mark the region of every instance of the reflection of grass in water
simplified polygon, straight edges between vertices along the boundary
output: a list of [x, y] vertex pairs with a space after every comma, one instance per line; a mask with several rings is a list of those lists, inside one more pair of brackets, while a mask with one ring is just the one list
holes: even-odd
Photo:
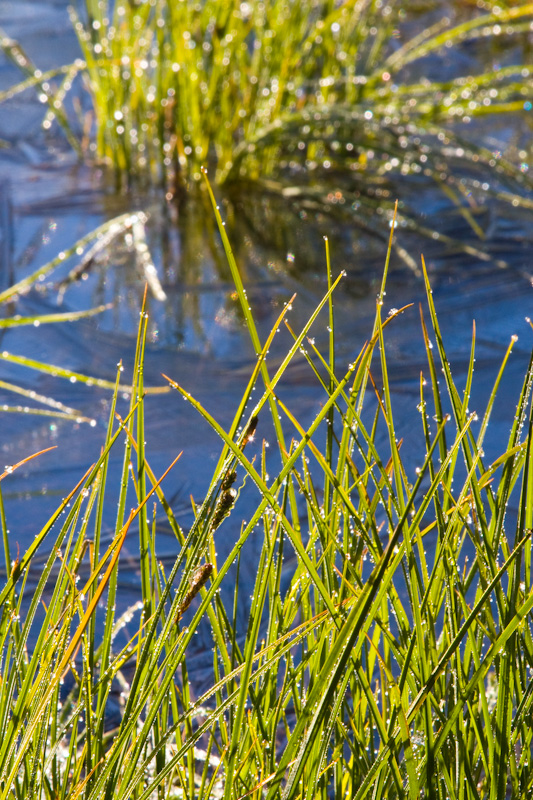
[[[469, 44], [511, 42], [526, 34], [533, 18], [533, 4], [519, 6], [488, 0], [480, 13], [471, 8], [463, 21], [453, 26], [445, 15], [449, 8], [437, 3], [442, 18], [405, 41], [402, 37], [406, 18], [405, 3], [352, 0], [342, 3], [329, 0], [275, 0], [269, 3], [210, 0], [197, 3], [156, 0], [152, 2], [85, 0], [84, 21], [72, 16], [84, 59], [63, 68], [61, 87], [51, 88], [52, 73], [42, 77], [19, 47], [4, 36], [3, 48], [27, 74], [27, 81], [3, 95], [34, 85], [49, 105], [45, 128], [56, 119], [79, 150], [88, 145], [76, 138], [64, 105], [76, 73], [81, 73], [91, 99], [94, 125], [83, 121], [84, 131], [91, 130], [89, 152], [113, 166], [121, 187], [136, 181], [163, 186], [172, 193], [200, 177], [200, 166], [209, 166], [217, 183], [279, 194], [290, 203], [326, 208], [329, 212], [355, 218], [359, 226], [373, 231], [380, 227], [380, 216], [390, 214], [394, 197], [405, 195], [390, 179], [430, 180], [460, 209], [477, 235], [483, 235], [475, 214], [476, 177], [469, 169], [490, 166], [491, 182], [510, 180], [516, 188], [531, 185], [524, 173], [487, 149], [463, 141], [450, 124], [528, 107], [530, 68], [505, 64], [475, 75], [461, 74], [446, 79], [450, 61]], [[426, 67], [444, 78], [432, 81], [410, 77], [415, 63], [420, 76]], [[406, 203], [397, 219], [407, 222], [413, 218]]]
[[[22, 556], [13, 559], [5, 526], [3, 541], [9, 576], [1, 590], [0, 649], [4, 669], [0, 686], [0, 785], [3, 797], [23, 798], [40, 796], [130, 799], [163, 796], [298, 798], [526, 797], [531, 786], [532, 644], [528, 621], [533, 607], [530, 547], [533, 501], [530, 428], [526, 429], [532, 376], [528, 371], [500, 458], [488, 465], [483, 450], [495, 394], [478, 421], [468, 408], [474, 369], [473, 349], [464, 394], [455, 386], [426, 277], [432, 348], [424, 319], [428, 384], [421, 377], [419, 405], [406, 435], [416, 439], [415, 419], [420, 421], [418, 468], [404, 462], [387, 369], [387, 338], [402, 309], [381, 318], [385, 276], [370, 337], [348, 368], [337, 365], [333, 295], [342, 276], [333, 281], [326, 247], [329, 292], [302, 331], [289, 338], [287, 357], [277, 370], [270, 365], [269, 347], [291, 306], [285, 307], [269, 338], [261, 342], [225, 231], [218, 216], [228, 263], [258, 360], [227, 433], [180, 385], [170, 381], [222, 437], [222, 453], [190, 532], [182, 532], [150, 468], [144, 443], [143, 398], [143, 348], [148, 320], [142, 314], [129, 416], [117, 424], [113, 407], [103, 454]], [[304, 429], [284, 398], [280, 381], [287, 366], [304, 349], [324, 402], [314, 422]], [[137, 530], [142, 601], [128, 618], [115, 618], [121, 546]], [[146, 512], [157, 495], [175, 534], [178, 556], [168, 574], [157, 559], [158, 521]], [[195, 662], [189, 645], [206, 638], [211, 631], [214, 684], [199, 697], [195, 692]], [[109, 549], [102, 542], [104, 487], [109, 480], [121, 480], [116, 531]], [[24, 596], [29, 563], [54, 526], [55, 539], [35, 589]], [[331, 330], [327, 357], [314, 352], [308, 336], [323, 313]], [[255, 512], [242, 522], [239, 495], [244, 481], [257, 492]], [[120, 686], [122, 715], [114, 731], [105, 729], [116, 686]], [[109, 451], [124, 446], [123, 476], [107, 474]], [[248, 537], [262, 545], [251, 570], [246, 549]], [[225, 562], [215, 552], [220, 535], [233, 544]], [[257, 436], [269, 435], [271, 448], [251, 443], [250, 422]], [[511, 495], [519, 502], [516, 521], [505, 517]], [[378, 359], [382, 386], [373, 386], [372, 362]]]
[[[14, 314], [13, 304], [19, 296], [42, 285], [43, 281], [70, 258], [83, 254], [78, 264], [60, 287], [62, 291], [70, 280], [79, 279], [108, 248], [116, 238], [130, 237], [131, 241], [132, 260], [139, 272], [141, 278], [159, 301], [165, 297], [149, 254], [144, 233], [144, 214], [125, 214], [103, 224], [89, 234], [81, 238], [70, 248], [0, 293], [0, 306], [4, 311], [6, 317], [0, 320], [0, 330], [27, 327], [40, 328], [49, 324], [70, 323], [100, 314], [107, 310], [111, 304], [101, 305], [91, 309], [27, 316]], [[86, 416], [79, 411], [37, 391], [0, 379], [0, 390], [22, 396], [27, 404], [13, 406], [3, 403], [0, 411], [37, 415], [43, 417], [56, 417], [96, 426], [96, 420]], [[76, 384], [112, 390], [116, 387], [113, 382], [74, 371], [61, 366], [42, 362], [30, 356], [11, 352], [4, 349], [0, 353], [0, 360]], [[168, 392], [168, 387], [145, 387], [146, 393]], [[130, 387], [126, 385], [117, 387], [123, 392], [129, 393]]]

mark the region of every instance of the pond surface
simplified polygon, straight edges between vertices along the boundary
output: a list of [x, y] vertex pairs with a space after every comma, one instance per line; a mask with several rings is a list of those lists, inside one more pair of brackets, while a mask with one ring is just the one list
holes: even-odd
[[[253, 352], [240, 316], [212, 219], [203, 211], [180, 213], [149, 197], [117, 197], [101, 172], [80, 165], [60, 139], [44, 139], [38, 128], [44, 109], [33, 97], [24, 95], [0, 107], [0, 135], [11, 147], [0, 150], [0, 291], [48, 261], [99, 225], [122, 212], [143, 211], [147, 214], [146, 235], [162, 289], [148, 295], [150, 322], [145, 374], [146, 385], [163, 385], [162, 372], [177, 380], [227, 427], [253, 367]], [[532, 332], [524, 317], [533, 316], [530, 214], [509, 207], [505, 213], [487, 203], [490, 260], [484, 261], [424, 244], [445, 342], [455, 376], [461, 379], [468, 363], [473, 318], [477, 325], [476, 373], [471, 408], [482, 412], [511, 335], [519, 335], [491, 422], [489, 451], [495, 456], [505, 445], [531, 350]], [[125, 237], [118, 237], [86, 277], [59, 290], [57, 284], [77, 262], [70, 258], [39, 292], [33, 291], [10, 306], [8, 314], [32, 315], [89, 308], [105, 302], [114, 305], [102, 315], [74, 323], [2, 331], [0, 349], [65, 367], [76, 372], [114, 380], [119, 360], [130, 373], [144, 279]], [[0, 378], [55, 398], [95, 420], [94, 426], [40, 418], [26, 414], [3, 414], [0, 419], [2, 460], [6, 466], [52, 444], [58, 448], [18, 471], [2, 484], [11, 542], [23, 552], [49, 515], [97, 457], [105, 435], [111, 397], [107, 391], [43, 375], [3, 361]], [[318, 222], [309, 218], [290, 234], [283, 250], [268, 247], [249, 233], [240, 236], [236, 252], [261, 334], [265, 336], [284, 303], [297, 291], [290, 322], [295, 330], [303, 324], [325, 291], [325, 261]], [[147, 454], [154, 472], [160, 475], [179, 451], [184, 453], [164, 486], [186, 528], [191, 519], [190, 495], [200, 501], [220, 453], [220, 441], [175, 392], [147, 398]], [[416, 304], [389, 328], [388, 339], [398, 429], [406, 434], [403, 457], [414, 468], [419, 458], [410, 430], [419, 400], [419, 374], [425, 363], [417, 304], [425, 298], [421, 279], [394, 258], [385, 308]], [[332, 224], [330, 238], [334, 273], [346, 268], [347, 277], [336, 296], [339, 361], [349, 363], [370, 334], [385, 251], [381, 242], [370, 248]], [[73, 60], [79, 53], [63, 0], [30, 2], [0, 2], [0, 27], [20, 42], [42, 70]], [[323, 399], [302, 359], [288, 370], [283, 390], [291, 409], [304, 425], [313, 419]], [[127, 550], [131, 566], [123, 603], [134, 598], [137, 585], [135, 537]], [[442, 198], [427, 190], [419, 200], [428, 220], [442, 213]], [[219, 556], [224, 557], [245, 511], [220, 530]], [[19, 73], [6, 59], [0, 59], [0, 90], [19, 80]], [[523, 122], [517, 119], [515, 129], [508, 121], [492, 134], [503, 148]], [[281, 334], [270, 352], [274, 364], [291, 344]], [[106, 523], [112, 532], [116, 502], [108, 495]], [[325, 318], [313, 331], [319, 345], [327, 341]], [[162, 555], [173, 556], [175, 546], [171, 536], [160, 544]], [[464, 233], [464, 224], [450, 214], [450, 226], [459, 239]], [[12, 394], [0, 389], [0, 405], [17, 403]], [[118, 448], [113, 463], [119, 473], [123, 455]], [[268, 426], [261, 421], [257, 439], [268, 435]]]

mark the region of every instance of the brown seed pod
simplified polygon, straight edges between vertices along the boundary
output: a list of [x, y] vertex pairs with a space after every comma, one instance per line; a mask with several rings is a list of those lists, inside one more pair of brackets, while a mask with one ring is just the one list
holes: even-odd
[[231, 488], [222, 493], [215, 508], [214, 515], [211, 524], [211, 530], [216, 530], [223, 520], [229, 513], [235, 502], [237, 496], [237, 492], [235, 489]]
[[194, 598], [205, 584], [212, 573], [214, 564], [208, 563], [198, 567], [193, 575], [191, 582], [191, 587], [179, 607], [175, 619], [176, 624], [191, 604]]
[[221, 483], [221, 488], [224, 492], [231, 488], [237, 477], [237, 472], [234, 470], [227, 472], [223, 479]]
[[258, 421], [258, 415], [252, 416], [248, 425], [243, 435], [242, 440], [241, 448], [243, 451], [247, 443], [253, 440], [255, 432], [257, 427]]

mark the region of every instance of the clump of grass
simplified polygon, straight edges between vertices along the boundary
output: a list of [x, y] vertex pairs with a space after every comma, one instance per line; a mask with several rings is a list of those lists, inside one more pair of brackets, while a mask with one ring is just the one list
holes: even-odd
[[[26, 80], [2, 95], [6, 97], [33, 86], [50, 108], [42, 124], [48, 130], [56, 119], [81, 153], [88, 136], [93, 155], [112, 166], [119, 186], [133, 182], [161, 185], [172, 194], [200, 180], [200, 168], [208, 165], [215, 181], [228, 191], [263, 196], [273, 193], [302, 208], [318, 208], [356, 219], [359, 226], [374, 231], [381, 214], [391, 214], [395, 196], [406, 198], [409, 185], [431, 180], [462, 212], [476, 235], [483, 236], [474, 198], [487, 193], [478, 171], [491, 167], [491, 191], [508, 201], [521, 202], [519, 193], [531, 184], [526, 173], [493, 152], [461, 137], [454, 123], [528, 108], [531, 65], [513, 63], [473, 75], [451, 73], [449, 78], [426, 80], [412, 77], [413, 64], [428, 65], [434, 74], [450, 72], [442, 56], [469, 44], [515, 40], [531, 28], [533, 4], [509, 5], [490, 1], [454, 26], [446, 15], [412, 37], [401, 38], [406, 17], [405, 2], [307, 0], [222, 3], [218, 0], [192, 3], [85, 0], [83, 14], [70, 10], [84, 58], [43, 76], [18, 45], [4, 36], [1, 45], [26, 74]], [[65, 104], [78, 74], [90, 96], [93, 126], [83, 117], [78, 138]], [[406, 201], [396, 218], [408, 227], [415, 225], [415, 216]], [[396, 179], [403, 181], [403, 191], [393, 187]], [[62, 76], [56, 89], [53, 79]]]
[[[14, 563], [2, 514], [3, 535], [7, 572], [1, 593], [0, 648], [4, 673], [0, 685], [0, 797], [125, 798], [180, 797], [353, 798], [437, 798], [526, 797], [532, 792], [531, 737], [533, 647], [529, 624], [533, 601], [531, 565], [532, 508], [531, 363], [510, 419], [510, 437], [491, 464], [483, 452], [493, 405], [512, 346], [507, 351], [486, 408], [477, 421], [468, 407], [474, 376], [475, 341], [464, 390], [455, 384], [426, 276], [431, 347], [424, 313], [421, 326], [427, 354], [427, 380], [420, 378], [420, 449], [418, 467], [404, 462], [387, 361], [388, 330], [401, 322], [402, 308], [382, 319], [386, 269], [370, 337], [350, 366], [336, 364], [334, 293], [343, 276], [333, 279], [326, 245], [328, 292], [301, 332], [292, 333], [288, 302], [266, 342], [260, 341], [219, 212], [215, 210], [228, 261], [258, 360], [227, 432], [175, 379], [170, 382], [222, 438], [221, 456], [189, 532], [181, 529], [150, 466], [144, 440], [143, 350], [147, 321], [141, 318], [129, 412], [125, 419], [115, 418], [118, 382], [103, 453], [37, 536], [30, 550]], [[117, 648], [114, 638], [124, 619], [116, 620], [121, 546], [136, 528], [139, 537], [141, 598], [125, 643]], [[293, 358], [304, 353], [323, 398], [312, 424], [302, 425], [283, 397], [283, 374]], [[213, 647], [213, 685], [197, 697], [188, 649], [195, 634], [207, 631]], [[148, 520], [147, 505], [156, 496], [174, 532], [178, 554], [168, 575], [157, 557], [159, 519]], [[101, 525], [106, 483], [122, 481], [115, 533], [106, 548]], [[276, 370], [269, 363], [269, 346], [285, 320], [289, 337], [287, 356]], [[326, 357], [316, 350], [307, 336], [324, 314], [330, 331]], [[121, 443], [125, 453], [122, 476], [108, 475], [108, 454]], [[109, 709], [116, 684], [125, 692], [119, 721], [110, 730]], [[240, 510], [242, 484], [256, 496], [253, 513], [243, 522]], [[245, 566], [247, 539], [262, 537], [258, 564]], [[32, 569], [32, 559], [52, 534], [55, 538], [39, 571]], [[232, 545], [225, 560], [218, 559], [216, 541], [225, 532]], [[271, 447], [251, 445], [255, 431], [270, 438]], [[512, 497], [519, 508], [514, 519], [507, 510]]]

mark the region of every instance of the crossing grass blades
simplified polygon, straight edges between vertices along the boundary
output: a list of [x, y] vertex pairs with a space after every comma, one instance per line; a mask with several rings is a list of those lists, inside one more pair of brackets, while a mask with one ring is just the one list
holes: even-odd
[[[129, 414], [122, 420], [115, 416], [116, 391], [102, 454], [35, 537], [34, 545], [15, 562], [2, 512], [6, 572], [1, 591], [0, 798], [113, 798], [119, 800], [158, 798], [409, 798], [492, 798], [532, 796], [533, 643], [530, 628], [533, 599], [531, 540], [533, 493], [529, 368], [510, 418], [510, 435], [491, 464], [483, 454], [492, 408], [513, 343], [505, 355], [486, 408], [477, 421], [467, 408], [474, 377], [474, 342], [465, 390], [455, 385], [426, 275], [427, 305], [420, 322], [428, 359], [409, 429], [420, 438], [418, 469], [403, 462], [387, 360], [387, 341], [391, 328], [402, 324], [402, 310], [381, 318], [386, 268], [373, 327], [352, 365], [337, 364], [333, 296], [342, 275], [334, 279], [325, 243], [329, 291], [301, 332], [291, 333], [288, 303], [266, 342], [260, 342], [219, 212], [214, 211], [258, 361], [228, 431], [171, 377], [170, 383], [221, 437], [221, 453], [208, 490], [189, 531], [182, 530], [145, 455], [142, 368], [146, 318], [141, 318]], [[304, 427], [281, 397], [280, 382], [292, 358], [304, 351], [323, 405], [312, 424]], [[123, 542], [137, 531], [143, 596], [127, 619], [116, 617]], [[196, 633], [208, 629], [213, 648], [213, 684], [197, 697], [189, 647]], [[121, 486], [116, 529], [110, 545], [103, 540], [102, 517], [106, 485], [116, 480]], [[251, 596], [239, 558], [251, 534], [263, 540]], [[178, 554], [168, 574], [157, 557], [159, 521], [171, 524]], [[286, 329], [288, 355], [273, 369], [267, 352], [278, 327]], [[309, 341], [314, 325], [331, 328], [325, 357]], [[243, 483], [256, 497], [253, 515], [243, 522], [239, 501]], [[123, 475], [112, 475], [107, 466], [111, 449], [124, 449]], [[215, 542], [225, 528], [233, 547], [224, 562], [217, 558]], [[123, 695], [120, 719], [109, 724], [109, 707], [119, 685]], [[234, 607], [222, 604], [219, 590], [231, 581]], [[147, 506], [157, 497], [160, 513], [149, 523]], [[132, 637], [117, 647], [121, 629]], [[506, 511], [512, 497], [517, 515]], [[382, 376], [376, 388], [372, 368]], [[134, 493], [134, 511], [125, 512]]]

